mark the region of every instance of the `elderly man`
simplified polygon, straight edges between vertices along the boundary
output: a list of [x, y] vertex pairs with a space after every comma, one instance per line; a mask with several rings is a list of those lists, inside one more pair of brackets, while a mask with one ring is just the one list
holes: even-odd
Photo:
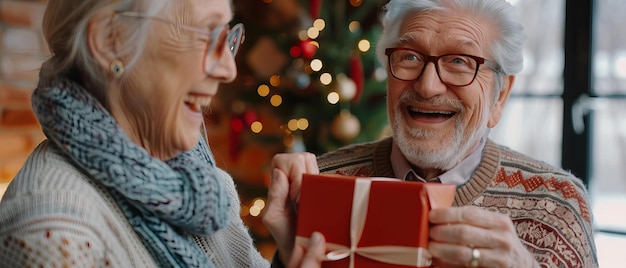
[[293, 213], [289, 208], [291, 202], [297, 202], [302, 172], [314, 173], [318, 172], [359, 176], [383, 176], [416, 181], [433, 181], [458, 185], [453, 208], [432, 210], [428, 216], [431, 224], [429, 248], [435, 266], [505, 267], [598, 267], [592, 232], [592, 217], [585, 188], [579, 179], [567, 172], [497, 144], [488, 139], [489, 129], [496, 126], [511, 92], [515, 76], [522, 68], [522, 46], [524, 34], [513, 7], [503, 0], [391, 0], [387, 5], [383, 23], [384, 29], [377, 46], [378, 59], [388, 68], [387, 105], [393, 136], [378, 141], [350, 146], [318, 157], [306, 153], [275, 156], [268, 205], [264, 221], [278, 242], [280, 261], [288, 264], [290, 255], [299, 255], [302, 249], [293, 246]]

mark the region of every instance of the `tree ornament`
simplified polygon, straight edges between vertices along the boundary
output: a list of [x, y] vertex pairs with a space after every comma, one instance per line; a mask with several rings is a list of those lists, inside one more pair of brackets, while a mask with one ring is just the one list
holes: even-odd
[[314, 41], [310, 39], [309, 39], [298, 42], [301, 49], [301, 53], [302, 57], [306, 59], [310, 59], [314, 56], [317, 51], [318, 47], [317, 42]]
[[350, 111], [344, 108], [333, 121], [331, 127], [331, 132], [334, 137], [343, 142], [347, 143], [352, 141], [360, 132], [360, 123], [357, 117], [350, 113]]
[[246, 56], [246, 63], [254, 73], [258, 77], [266, 79], [275, 74], [278, 73], [289, 63], [288, 56], [281, 51], [275, 41], [269, 37], [260, 37]]
[[342, 73], [337, 75], [337, 91], [339, 94], [341, 102], [342, 101], [352, 101], [355, 96], [357, 92], [357, 86], [355, 82], [349, 77]]
[[353, 103], [357, 103], [362, 95], [364, 88], [364, 73], [362, 61], [360, 53], [356, 52], [351, 55], [350, 61], [350, 76], [355, 84], [355, 96], [351, 99]]
[[230, 123], [230, 130], [228, 142], [229, 155], [232, 162], [237, 162], [239, 158], [240, 153], [242, 149], [243, 133], [244, 125], [243, 120], [239, 117], [236, 116], [231, 118]]
[[309, 7], [310, 15], [313, 20], [319, 18], [322, 4], [322, 0], [310, 0], [309, 2], [310, 6]]

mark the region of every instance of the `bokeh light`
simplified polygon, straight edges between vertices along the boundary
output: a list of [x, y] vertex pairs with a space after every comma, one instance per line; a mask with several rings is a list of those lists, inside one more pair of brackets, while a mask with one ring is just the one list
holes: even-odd
[[252, 123], [250, 127], [251, 131], [255, 133], [260, 133], [262, 131], [263, 127], [262, 123], [258, 121], [256, 121]]
[[281, 105], [282, 103], [282, 97], [279, 95], [273, 95], [270, 100], [271, 105], [275, 107], [277, 107]]
[[332, 81], [332, 75], [329, 73], [322, 73], [324, 74], [320, 75], [320, 82], [324, 85], [329, 85]]
[[332, 92], [327, 95], [327, 99], [330, 104], [334, 104], [338, 103], [338, 102], [340, 98], [338, 93], [336, 92]]
[[262, 84], [263, 85], [259, 85], [257, 89], [257, 93], [262, 97], [266, 97], [269, 94], [270, 90], [269, 86]]

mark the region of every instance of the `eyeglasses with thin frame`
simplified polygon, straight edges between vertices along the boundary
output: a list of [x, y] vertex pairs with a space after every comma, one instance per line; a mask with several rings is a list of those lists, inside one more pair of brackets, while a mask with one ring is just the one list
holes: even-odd
[[435, 66], [436, 72], [441, 82], [447, 85], [452, 86], [461, 87], [470, 85], [475, 79], [481, 64], [484, 64], [496, 72], [500, 72], [500, 68], [497, 63], [485, 59], [481, 57], [465, 54], [448, 54], [437, 56], [424, 55], [409, 48], [386, 48], [385, 53], [388, 57], [388, 66], [394, 78], [404, 81], [413, 81], [419, 79], [422, 75], [427, 64], [431, 61]]
[[[212, 72], [221, 59], [225, 47], [230, 51], [233, 58], [236, 56], [240, 46], [244, 41], [245, 37], [245, 29], [243, 24], [238, 23], [231, 27], [227, 24], [218, 26], [212, 29], [207, 29], [185, 25], [180, 25], [181, 28], [186, 30], [204, 35], [208, 37], [207, 43], [203, 57], [203, 63], [204, 71], [208, 74]], [[127, 11], [116, 13], [117, 15], [134, 18], [149, 19], [170, 24], [178, 25], [177, 23], [161, 18], [151, 16], [135, 12]]]

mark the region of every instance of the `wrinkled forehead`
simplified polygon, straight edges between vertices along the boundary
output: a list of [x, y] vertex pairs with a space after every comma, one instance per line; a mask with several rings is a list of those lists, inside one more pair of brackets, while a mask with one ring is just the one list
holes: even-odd
[[232, 0], [165, 0], [170, 2], [170, 8], [166, 8], [163, 15], [172, 18], [182, 19], [188, 21], [192, 20], [195, 24], [202, 25], [208, 25], [212, 24], [219, 25], [228, 23], [233, 17]]
[[441, 10], [419, 11], [408, 13], [400, 26], [397, 42], [398, 45], [416, 45], [429, 46], [436, 45], [439, 47], [457, 47], [460, 49], [474, 51], [486, 51], [495, 40], [497, 29], [492, 22], [486, 16], [471, 11], [452, 9], [443, 9]]

